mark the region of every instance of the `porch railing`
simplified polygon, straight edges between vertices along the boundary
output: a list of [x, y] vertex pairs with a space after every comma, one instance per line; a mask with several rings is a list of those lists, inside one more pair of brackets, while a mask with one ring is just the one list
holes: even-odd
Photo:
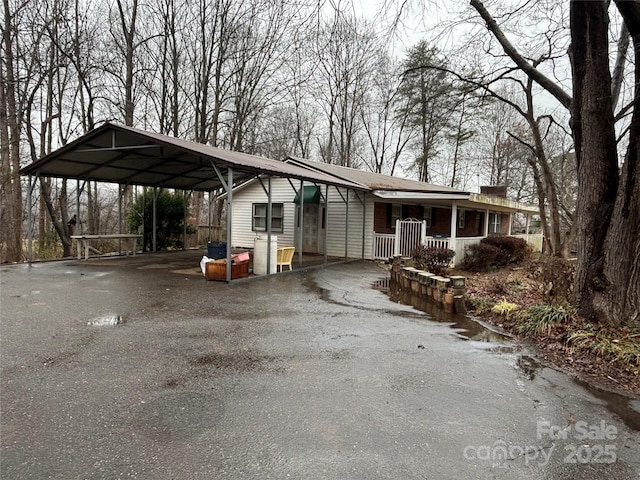
[[[443, 248], [450, 248], [455, 251], [454, 264], [458, 266], [463, 259], [466, 247], [470, 245], [479, 243], [483, 237], [458, 237], [453, 248], [450, 245], [450, 238], [446, 237], [424, 237], [422, 243], [430, 247]], [[373, 232], [373, 259], [380, 260], [386, 260], [397, 254], [395, 249], [396, 245], [396, 234], [383, 234]], [[515, 237], [523, 238], [533, 246], [534, 251], [542, 251], [543, 234], [532, 234], [526, 235], [511, 235]]]
[[387, 260], [392, 257], [393, 257], [395, 248], [395, 234], [389, 234], [375, 233], [374, 231], [373, 238], [373, 260]]
[[450, 239], [445, 237], [425, 237], [422, 242], [422, 244], [432, 248], [442, 248], [449, 249]]

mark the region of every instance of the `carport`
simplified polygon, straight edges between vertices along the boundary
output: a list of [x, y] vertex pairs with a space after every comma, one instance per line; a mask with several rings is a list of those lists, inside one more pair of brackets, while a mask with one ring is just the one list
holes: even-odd
[[[227, 230], [227, 282], [231, 281], [232, 219], [233, 186], [258, 176], [266, 195], [269, 213], [271, 209], [271, 177], [278, 177], [299, 181], [299, 192], [305, 192], [305, 181], [317, 187], [323, 185], [327, 193], [330, 186], [361, 191], [368, 190], [365, 186], [322, 173], [287, 163], [238, 152], [231, 151], [177, 138], [111, 123], [106, 123], [59, 149], [23, 168], [20, 173], [29, 177], [28, 199], [29, 261], [31, 261], [32, 223], [31, 198], [35, 184], [34, 178], [49, 177], [118, 184], [120, 188], [134, 185], [146, 187], [209, 192], [223, 188], [225, 195]], [[267, 240], [271, 240], [271, 213], [267, 217]], [[267, 265], [270, 266], [271, 245], [267, 249]]]

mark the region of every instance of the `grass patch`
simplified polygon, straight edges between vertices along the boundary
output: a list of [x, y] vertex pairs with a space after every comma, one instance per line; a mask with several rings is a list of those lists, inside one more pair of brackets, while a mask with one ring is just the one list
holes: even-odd
[[504, 299], [502, 301], [494, 305], [491, 309], [492, 312], [507, 317], [511, 316], [511, 314], [519, 309], [519, 307], [517, 304], [509, 302]]
[[570, 349], [574, 351], [587, 351], [597, 355], [605, 359], [611, 363], [617, 363], [627, 368], [638, 369], [640, 366], [640, 333], [627, 332], [597, 331], [589, 324], [583, 329], [577, 330], [568, 336], [567, 343]]
[[518, 316], [518, 320], [515, 326], [515, 330], [520, 334], [534, 336], [549, 335], [554, 328], [561, 325], [570, 323], [574, 312], [572, 308], [556, 305], [541, 304], [532, 306], [522, 312]]
[[481, 315], [485, 313], [490, 312], [495, 305], [496, 304], [491, 298], [478, 296], [469, 296], [467, 295], [465, 299], [466, 300], [466, 304], [469, 310], [473, 310], [477, 315]]

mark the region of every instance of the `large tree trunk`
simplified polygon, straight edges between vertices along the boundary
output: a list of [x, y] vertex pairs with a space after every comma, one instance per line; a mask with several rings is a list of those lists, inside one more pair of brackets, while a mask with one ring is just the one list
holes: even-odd
[[2, 27], [2, 38], [4, 54], [0, 68], [0, 79], [2, 83], [0, 90], [0, 139], [2, 140], [0, 150], [0, 218], [2, 225], [0, 232], [0, 261], [17, 262], [22, 260], [22, 190], [19, 172], [20, 166], [20, 144], [21, 122], [16, 89], [14, 46], [12, 38], [13, 18], [10, 9], [9, 2], [5, 0], [3, 4], [4, 14], [4, 21]]
[[[629, 149], [623, 170], [623, 177], [620, 182], [611, 94], [611, 78], [609, 70], [608, 39], [608, 14], [605, 2], [575, 1], [571, 3], [571, 55], [573, 74], [573, 97], [571, 125], [573, 130], [578, 171], [577, 221], [578, 225], [578, 260], [575, 288], [582, 315], [589, 319], [619, 323], [626, 318], [638, 321], [639, 271], [640, 227], [638, 185], [635, 177], [638, 151], [638, 109], [634, 109]], [[633, 43], [637, 48], [637, 35]]]
[[629, 142], [619, 180], [618, 190], [608, 231], [604, 246], [604, 263], [603, 274], [608, 283], [609, 288], [593, 291], [593, 302], [594, 310], [607, 312], [611, 321], [618, 321], [627, 319], [636, 324], [640, 324], [640, 182], [639, 176], [640, 134], [640, 2], [624, 2], [616, 1], [618, 7], [630, 32], [634, 47], [635, 65], [635, 84], [633, 113], [629, 133]]

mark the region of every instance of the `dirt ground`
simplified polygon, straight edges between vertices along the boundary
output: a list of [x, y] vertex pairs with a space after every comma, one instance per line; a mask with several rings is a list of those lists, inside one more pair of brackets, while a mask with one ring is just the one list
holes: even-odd
[[[640, 369], [613, 363], [597, 355], [570, 348], [564, 338], [567, 329], [554, 330], [549, 335], [537, 337], [523, 337], [514, 330], [515, 321], [489, 311], [478, 314], [470, 312], [483, 320], [507, 331], [516, 341], [533, 346], [537, 349], [542, 360], [572, 376], [595, 385], [603, 389], [636, 396], [640, 396]], [[467, 278], [467, 293], [472, 296], [489, 298], [496, 302], [504, 300], [518, 305], [521, 310], [534, 305], [544, 303], [544, 285], [533, 272], [538, 268], [535, 260], [517, 266], [504, 268], [493, 272], [474, 273], [468, 272], [458, 272]], [[576, 316], [573, 320], [575, 326], [580, 326], [585, 320]]]

